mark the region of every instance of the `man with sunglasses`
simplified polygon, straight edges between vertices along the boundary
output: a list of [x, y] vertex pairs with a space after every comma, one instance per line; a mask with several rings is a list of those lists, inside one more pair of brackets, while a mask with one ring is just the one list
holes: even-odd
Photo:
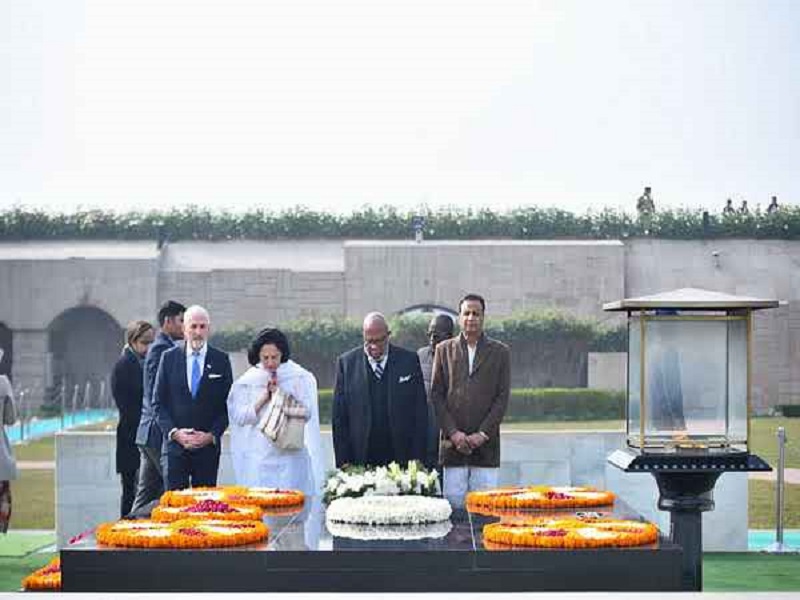
[[363, 345], [353, 349], [338, 357], [333, 405], [333, 437], [336, 466], [355, 465], [380, 466], [395, 461], [404, 466], [409, 459], [423, 461], [425, 457], [427, 422], [427, 401], [420, 364], [416, 353], [389, 343], [390, 331], [384, 315], [372, 311], [363, 320]]

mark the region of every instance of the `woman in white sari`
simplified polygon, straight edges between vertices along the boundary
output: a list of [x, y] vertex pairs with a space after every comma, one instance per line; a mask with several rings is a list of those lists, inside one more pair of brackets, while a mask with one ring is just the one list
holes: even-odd
[[[320, 494], [323, 485], [324, 468], [321, 450], [317, 386], [315, 376], [290, 359], [291, 354], [287, 338], [279, 329], [263, 329], [249, 346], [248, 359], [252, 367], [234, 382], [227, 401], [230, 425], [232, 458], [237, 484], [252, 487], [275, 487], [285, 489], [297, 489], [311, 496]], [[275, 388], [293, 396], [306, 409], [307, 417], [304, 429], [304, 448], [297, 450], [286, 450], [278, 447], [262, 433], [258, 426], [269, 406]]]

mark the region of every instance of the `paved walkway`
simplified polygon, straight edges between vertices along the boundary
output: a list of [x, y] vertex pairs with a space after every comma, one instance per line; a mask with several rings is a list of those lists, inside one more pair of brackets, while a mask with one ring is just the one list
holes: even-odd
[[[800, 468], [786, 468], [784, 471], [784, 481], [788, 484], [800, 484]], [[752, 479], [774, 481], [777, 479], [777, 472], [774, 470], [770, 472], [755, 472], [749, 473], [749, 478]]]
[[55, 470], [55, 461], [17, 461], [17, 466], [19, 470]]

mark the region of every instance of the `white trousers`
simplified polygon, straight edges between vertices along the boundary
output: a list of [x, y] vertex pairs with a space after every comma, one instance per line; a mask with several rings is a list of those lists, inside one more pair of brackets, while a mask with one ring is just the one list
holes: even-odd
[[464, 508], [466, 493], [470, 491], [489, 489], [498, 486], [499, 468], [465, 466], [463, 467], [444, 467], [444, 473], [443, 492], [445, 497], [450, 503], [453, 508]]

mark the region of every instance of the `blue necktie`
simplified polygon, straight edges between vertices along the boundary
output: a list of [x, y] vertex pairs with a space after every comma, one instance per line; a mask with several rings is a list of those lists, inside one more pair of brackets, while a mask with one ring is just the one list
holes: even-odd
[[381, 364], [382, 363], [376, 362], [375, 364], [374, 373], [377, 379], [381, 380], [383, 373], [383, 368]]
[[191, 393], [193, 398], [196, 398], [201, 378], [201, 369], [199, 359], [199, 352], [193, 352], [194, 357], [193, 362], [191, 376]]

